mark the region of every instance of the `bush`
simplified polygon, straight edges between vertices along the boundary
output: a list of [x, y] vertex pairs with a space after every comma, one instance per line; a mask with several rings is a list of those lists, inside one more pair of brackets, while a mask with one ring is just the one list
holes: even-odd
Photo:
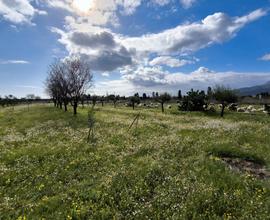
[[203, 111], [205, 110], [207, 106], [207, 101], [206, 103], [207, 98], [204, 91], [198, 91], [200, 90], [194, 91], [192, 88], [191, 91], [187, 92], [187, 95], [183, 97], [182, 101], [180, 103], [179, 110], [182, 111]]

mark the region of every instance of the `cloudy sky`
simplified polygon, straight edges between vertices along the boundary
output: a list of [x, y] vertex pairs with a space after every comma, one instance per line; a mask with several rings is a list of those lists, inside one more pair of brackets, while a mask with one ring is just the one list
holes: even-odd
[[11, 94], [21, 97], [31, 93], [45, 97], [44, 86], [48, 65], [55, 59], [76, 55], [88, 61], [94, 74], [95, 86], [90, 92], [98, 94], [115, 93], [125, 95], [129, 95], [135, 92], [167, 91], [173, 94], [179, 89], [185, 91], [191, 88], [202, 89], [219, 84], [237, 88], [261, 84], [270, 80], [270, 0], [264, 0], [124, 0], [0, 0], [0, 96]]

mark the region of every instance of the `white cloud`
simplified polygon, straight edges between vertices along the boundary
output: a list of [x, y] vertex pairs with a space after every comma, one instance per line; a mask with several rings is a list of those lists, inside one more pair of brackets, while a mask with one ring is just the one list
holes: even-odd
[[65, 45], [70, 55], [79, 55], [90, 63], [92, 69], [98, 71], [112, 71], [121, 67], [127, 66], [132, 64], [132, 56], [131, 51], [129, 51], [122, 45], [115, 41], [114, 35], [105, 29], [94, 29], [93, 32], [81, 32], [75, 31], [65, 32], [61, 30], [56, 28], [52, 28], [52, 31], [61, 35], [59, 42]]
[[21, 60], [0, 60], [0, 64], [30, 64], [30, 62], [29, 61]]
[[162, 6], [169, 4], [171, 0], [152, 0], [152, 3]]
[[180, 88], [184, 93], [192, 88], [206, 90], [209, 85], [213, 87], [218, 84], [228, 86], [235, 89], [239, 88], [252, 86], [266, 83], [266, 82], [270, 81], [270, 73], [256, 72], [251, 73], [227, 71], [228, 72], [216, 72], [204, 67], [201, 67], [190, 73], [180, 73], [182, 72], [170, 73], [165, 71], [160, 67], [145, 67], [141, 66], [137, 69], [128, 71], [122, 71], [122, 78], [119, 80], [106, 81], [105, 83], [101, 83], [95, 88], [95, 92], [99, 94], [106, 94], [105, 91], [111, 93], [111, 91], [124, 95], [131, 95], [138, 91], [150, 93], [153, 91], [165, 92], [166, 91], [175, 94]]
[[121, 39], [123, 45], [127, 48], [135, 48], [139, 52], [149, 52], [161, 54], [180, 53], [189, 53], [194, 52], [200, 49], [204, 48], [213, 44], [222, 43], [234, 37], [239, 30], [247, 24], [267, 14], [267, 12], [261, 9], [252, 12], [251, 13], [241, 17], [230, 17], [224, 13], [216, 13], [212, 15], [207, 16], [206, 18], [199, 22], [188, 24], [180, 25], [174, 28], [166, 30], [160, 33], [144, 35], [140, 37], [127, 37], [123, 36]]
[[24, 23], [33, 25], [32, 20], [35, 14], [44, 15], [48, 14], [47, 13], [47, 12], [36, 9], [30, 4], [31, 0], [0, 0], [0, 15], [6, 20], [13, 23], [18, 24], [22, 24]]
[[196, 3], [197, 0], [180, 0], [180, 2], [183, 6], [183, 7], [187, 9], [188, 8], [189, 8], [195, 3]]
[[110, 73], [108, 72], [104, 72], [100, 74], [105, 77], [109, 77], [110, 75]]
[[159, 56], [150, 61], [149, 63], [151, 66], [160, 65], [165, 65], [173, 68], [174, 67], [180, 67], [189, 64], [193, 64], [197, 61], [194, 59], [190, 60], [186, 59], [177, 59], [170, 56]]
[[270, 61], [270, 54], [266, 54], [259, 59], [265, 61]]
[[55, 8], [60, 8], [66, 10], [70, 12], [74, 15], [79, 15], [79, 21], [82, 17], [84, 22], [93, 25], [101, 25], [106, 26], [104, 25], [110, 24], [115, 26], [119, 25], [117, 12], [119, 12], [123, 15], [130, 15], [132, 14], [137, 10], [135, 9], [141, 5], [142, 0], [93, 0], [92, 6], [88, 11], [83, 13], [75, 7], [73, 5], [73, 0], [47, 0], [47, 6]]
[[98, 82], [92, 90], [94, 93], [95, 94], [100, 95], [113, 94], [126, 95], [130, 95], [134, 94], [134, 91], [136, 91], [136, 86], [133, 85], [133, 84], [126, 80], [122, 79], [118, 80], [107, 80], [109, 81]]
[[52, 31], [60, 35], [59, 42], [65, 46], [70, 55], [79, 54], [90, 62], [94, 70], [107, 71], [112, 71], [130, 65], [148, 65], [148, 60], [150, 55], [158, 57], [150, 62], [150, 65], [167, 65], [173, 67], [181, 66], [186, 64], [190, 64], [197, 60], [177, 60], [171, 57], [185, 55], [193, 53], [203, 48], [216, 44], [222, 43], [229, 40], [235, 36], [239, 30], [247, 24], [265, 15], [266, 11], [259, 9], [241, 17], [230, 17], [226, 14], [222, 13], [217, 13], [208, 16], [201, 21], [193, 23], [180, 25], [174, 28], [163, 31], [159, 33], [143, 35], [138, 37], [131, 37], [113, 33], [110, 29], [89, 24], [85, 19], [76, 19], [72, 17], [66, 17], [66, 22], [65, 29], [61, 30], [57, 28], [51, 28]]

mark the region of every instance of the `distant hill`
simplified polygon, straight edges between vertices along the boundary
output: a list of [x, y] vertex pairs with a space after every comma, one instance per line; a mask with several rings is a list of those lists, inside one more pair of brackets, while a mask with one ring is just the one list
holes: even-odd
[[270, 81], [262, 85], [260, 85], [249, 87], [241, 88], [237, 90], [239, 93], [239, 95], [243, 96], [256, 95], [261, 93], [268, 92], [270, 93]]

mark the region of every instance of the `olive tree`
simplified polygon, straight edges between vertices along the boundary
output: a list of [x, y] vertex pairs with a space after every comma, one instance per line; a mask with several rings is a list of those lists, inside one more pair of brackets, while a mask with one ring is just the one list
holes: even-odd
[[171, 95], [165, 92], [165, 93], [159, 95], [159, 97], [157, 94], [156, 99], [156, 101], [160, 103], [161, 105], [162, 112], [164, 112], [164, 103], [165, 103], [171, 100]]
[[134, 111], [135, 108], [135, 104], [139, 104], [140, 102], [140, 97], [139, 96], [135, 94], [135, 95], [130, 97], [130, 101], [129, 99], [131, 105]]
[[113, 102], [114, 108], [116, 108], [116, 105], [119, 100], [120, 100], [120, 96], [118, 95], [110, 94], [112, 95], [108, 95], [107, 98], [109, 100]]
[[220, 116], [223, 117], [224, 115], [224, 111], [226, 106], [229, 104], [233, 103], [237, 101], [237, 96], [235, 91], [229, 88], [222, 86], [216, 86], [213, 91], [212, 96], [213, 94], [213, 98], [221, 104], [221, 111]]

